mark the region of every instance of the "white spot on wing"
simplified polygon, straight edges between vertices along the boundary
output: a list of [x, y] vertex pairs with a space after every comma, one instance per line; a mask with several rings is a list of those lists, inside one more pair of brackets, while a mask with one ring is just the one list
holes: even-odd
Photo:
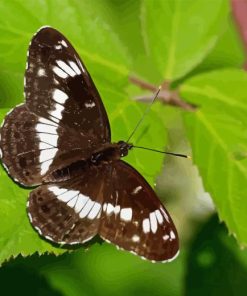
[[48, 171], [51, 164], [52, 164], [53, 160], [48, 160], [44, 162], [41, 164], [41, 175], [43, 175]]
[[50, 118], [57, 123], [61, 122], [60, 121], [60, 120], [56, 118], [51, 115]]
[[58, 186], [50, 186], [48, 187], [49, 191], [50, 191], [54, 193], [54, 195], [59, 196], [59, 195], [64, 193], [68, 190], [67, 189], [56, 187]]
[[58, 137], [57, 133], [57, 129], [58, 125], [47, 119], [40, 117], [39, 119], [39, 123], [37, 124], [35, 128], [38, 133], [38, 136], [40, 140], [39, 147], [41, 151], [39, 157], [39, 161], [41, 164], [41, 173], [42, 175], [46, 173], [48, 171], [51, 164], [58, 150], [54, 148], [57, 144]]
[[95, 202], [88, 216], [89, 219], [93, 219], [97, 216], [100, 211], [101, 207], [100, 203]]
[[68, 47], [67, 42], [66, 44], [65, 40], [61, 40], [60, 42], [64, 47]]
[[57, 196], [58, 199], [64, 202], [69, 202], [71, 199], [79, 194], [79, 191], [71, 190], [67, 190], [66, 192]]
[[144, 233], [146, 233], [150, 232], [150, 223], [149, 218], [147, 218], [143, 220], [143, 226], [142, 224], [143, 228]]
[[75, 212], [78, 213], [82, 210], [83, 207], [89, 199], [89, 197], [82, 194], [79, 194], [79, 197], [75, 206]]
[[120, 219], [124, 220], [125, 221], [131, 221], [132, 217], [132, 209], [130, 208], [123, 208], [122, 210], [121, 208], [120, 215]]
[[41, 117], [40, 116], [39, 121], [40, 123], [44, 123], [45, 124], [54, 126], [58, 127], [58, 125], [52, 121]]
[[58, 89], [55, 89], [53, 92], [52, 96], [55, 101], [60, 104], [64, 104], [67, 99], [68, 99], [68, 95], [64, 92]]
[[176, 237], [174, 232], [171, 230], [170, 233], [170, 239], [172, 240], [176, 238], [174, 237]]
[[58, 79], [57, 81], [54, 77], [53, 79], [54, 83], [57, 85], [59, 85]]
[[165, 241], [169, 239], [169, 234], [168, 236], [167, 234], [163, 236], [163, 240], [165, 240]]
[[37, 132], [44, 133], [54, 134], [57, 135], [57, 127], [52, 126], [50, 125], [39, 123], [38, 123], [35, 128]]
[[[50, 160], [53, 159], [56, 154], [58, 150], [57, 148], [51, 148], [53, 149], [48, 149], [42, 150], [39, 157], [39, 161], [42, 163], [48, 161], [46, 160]], [[42, 165], [41, 163], [41, 167], [42, 169]]]
[[33, 220], [31, 215], [28, 211], [28, 216], [31, 223], [32, 223]]
[[158, 223], [161, 224], [163, 223], [163, 217], [158, 209], [157, 211], [156, 209], [155, 213]]
[[54, 147], [46, 143], [40, 142], [39, 147], [40, 150], [49, 149], [53, 148]]
[[41, 236], [42, 234], [41, 229], [39, 227], [35, 226], [34, 227], [38, 232]]
[[70, 200], [67, 204], [69, 207], [74, 208], [76, 204], [78, 197], [78, 193], [75, 197]]
[[84, 73], [86, 72], [80, 60], [75, 56], [77, 63], [80, 67]]
[[55, 147], [57, 146], [58, 136], [56, 135], [44, 133], [39, 133], [39, 136], [41, 141], [49, 144]]
[[76, 73], [78, 75], [82, 74], [81, 73], [81, 72], [79, 68], [76, 64], [77, 63], [72, 62], [74, 61], [69, 61], [69, 63], [71, 67]]
[[69, 207], [74, 208], [75, 212], [79, 214], [80, 218], [85, 218], [87, 215], [88, 217], [86, 218], [93, 219], [98, 215], [99, 216], [101, 209], [101, 204], [93, 201], [87, 196], [79, 193], [79, 191], [75, 190], [70, 190], [62, 188], [60, 188], [57, 186], [51, 186], [47, 188], [54, 193], [58, 200], [65, 202]]
[[155, 213], [153, 211], [151, 214], [150, 212], [150, 217], [151, 231], [154, 233], [156, 233], [158, 227]]
[[67, 78], [68, 76], [68, 74], [66, 73], [58, 67], [56, 66], [52, 68], [54, 69], [53, 70], [55, 74], [61, 78]]
[[59, 120], [63, 119], [62, 118], [62, 113], [64, 109], [64, 108], [63, 106], [59, 104], [55, 104], [55, 110], [49, 112], [51, 115]]
[[136, 195], [139, 191], [140, 193], [140, 191], [142, 188], [142, 186], [137, 186], [132, 192], [133, 195]]
[[47, 240], [54, 241], [50, 236], [46, 235], [45, 237]]
[[6, 164], [4, 163], [2, 163], [3, 166], [7, 173], [9, 173], [9, 170]]
[[110, 203], [108, 203], [107, 206], [107, 210], [106, 211], [107, 215], [109, 215], [113, 213], [114, 211], [114, 206]]
[[91, 209], [94, 204], [94, 203], [93, 201], [89, 199], [88, 201], [79, 214], [80, 218], [83, 218], [87, 216]]
[[133, 235], [132, 240], [134, 242], [139, 242], [140, 240], [140, 236], [138, 235]]
[[63, 47], [60, 45], [55, 45], [55, 49], [59, 50], [60, 49]]
[[60, 60], [58, 60], [57, 63], [60, 68], [65, 72], [72, 77], [74, 77], [76, 74], [76, 72], [69, 66], [64, 61]]
[[171, 258], [160, 262], [164, 263], [169, 262], [170, 262], [177, 258], [177, 257], [179, 254], [179, 249], [176, 254]]
[[85, 102], [85, 104], [84, 104], [86, 108], [92, 108], [96, 106], [94, 102]]
[[103, 211], [106, 211], [107, 207], [107, 203], [104, 203], [103, 206]]
[[43, 76], [47, 76], [46, 75], [45, 69], [41, 68], [39, 68], [37, 74], [39, 77]]
[[121, 208], [120, 209], [120, 205], [116, 205], [118, 206], [115, 206], [114, 211], [115, 214], [118, 214], [119, 213]]
[[166, 221], [169, 223], [170, 223], [169, 217], [168, 216], [164, 209], [161, 207], [160, 206], [160, 210], [163, 215], [164, 216]]

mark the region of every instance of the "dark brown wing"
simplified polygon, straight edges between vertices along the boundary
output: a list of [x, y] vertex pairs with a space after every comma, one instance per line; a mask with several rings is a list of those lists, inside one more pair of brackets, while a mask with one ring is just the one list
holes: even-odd
[[63, 35], [54, 29], [46, 27], [40, 30], [33, 38], [30, 45], [25, 76], [25, 87], [26, 103], [16, 108], [7, 115], [1, 129], [1, 139], [2, 161], [12, 177], [17, 181], [25, 185], [35, 185], [49, 179], [51, 172], [63, 168], [79, 159], [86, 159], [94, 147], [106, 142], [110, 142], [110, 129], [107, 115], [99, 95], [85, 67], [73, 47]]
[[[87, 158], [90, 154], [90, 150], [81, 150], [82, 145], [88, 146], [85, 138], [76, 135], [75, 130], [69, 133], [66, 129], [61, 129], [58, 136], [59, 125], [53, 121], [42, 118], [30, 112], [25, 104], [23, 104], [13, 109], [11, 113], [6, 116], [4, 124], [1, 130], [1, 139], [2, 161], [9, 174], [18, 182], [24, 185], [36, 185], [47, 179], [51, 179], [51, 176], [46, 176], [51, 171], [57, 171], [67, 166], [81, 158]], [[61, 148], [60, 138], [67, 140], [62, 143]], [[60, 177], [66, 178], [65, 175]]]
[[151, 187], [137, 171], [129, 165], [122, 161], [117, 161], [113, 163], [112, 174], [112, 191], [110, 196], [104, 202], [99, 233], [102, 238], [124, 249], [132, 252], [149, 260], [158, 261], [170, 261], [178, 254], [179, 244], [177, 232], [171, 218]]
[[90, 76], [75, 50], [67, 39], [61, 33], [54, 29], [49, 27], [41, 28], [34, 36], [29, 48], [25, 78], [25, 89], [26, 103], [29, 109], [37, 115], [52, 120], [65, 128], [71, 128], [76, 130], [78, 134], [92, 134], [95, 138], [95, 142], [110, 142], [110, 128], [107, 115], [101, 99], [93, 82]]
[[82, 243], [89, 240], [98, 233], [99, 224], [102, 212], [102, 205], [105, 198], [110, 195], [110, 190], [109, 183], [111, 175], [111, 166], [98, 166], [85, 169], [82, 177], [64, 182], [53, 184], [42, 185], [31, 192], [28, 203], [28, 214], [31, 223], [41, 236], [47, 239], [57, 243], [71, 244]]

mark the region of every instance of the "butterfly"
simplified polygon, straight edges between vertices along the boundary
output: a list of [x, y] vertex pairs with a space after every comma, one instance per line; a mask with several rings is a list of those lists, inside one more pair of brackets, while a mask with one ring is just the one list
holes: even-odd
[[179, 251], [179, 243], [177, 231], [170, 216], [151, 187], [134, 168], [122, 160], [133, 146], [123, 141], [111, 144], [111, 131], [107, 114], [99, 94], [86, 68], [75, 50], [67, 39], [58, 31], [50, 27], [42, 27], [33, 37], [29, 47], [24, 82], [25, 102], [11, 110], [5, 118], [0, 131], [2, 162], [9, 175], [17, 182], [27, 187], [37, 186], [30, 194], [27, 204], [27, 211], [31, 224], [43, 238], [58, 244], [83, 244], [98, 235], [104, 240], [151, 261], [170, 261], [176, 257]]

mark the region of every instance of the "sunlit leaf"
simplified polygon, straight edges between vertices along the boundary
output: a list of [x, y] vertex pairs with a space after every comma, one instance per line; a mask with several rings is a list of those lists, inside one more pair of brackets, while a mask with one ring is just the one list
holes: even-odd
[[[97, 296], [106, 295], [130, 295], [128, 296], [142, 295], [147, 296], [152, 295], [157, 296], [161, 295], [168, 296], [174, 296], [181, 295], [183, 290], [182, 281], [184, 274], [184, 268], [185, 252], [181, 253], [179, 257], [174, 261], [168, 264], [154, 264], [148, 261], [145, 261], [129, 253], [117, 250], [114, 246], [105, 243], [102, 245], [96, 244], [87, 251], [79, 250], [70, 254], [64, 254], [56, 259], [55, 256], [43, 256], [39, 258], [36, 255], [26, 259], [18, 258], [14, 263], [13, 261], [6, 264], [0, 269], [0, 278], [5, 281], [2, 284], [2, 289], [8, 288], [8, 292], [14, 294], [19, 291], [28, 296], [34, 295], [27, 286], [29, 287], [29, 281], [33, 282], [50, 290], [49, 296], [54, 296], [60, 293], [65, 296], [70, 296], [93, 295]], [[9, 284], [13, 282], [13, 275], [21, 279], [22, 285], [18, 286]], [[35, 292], [38, 287], [34, 287]], [[29, 273], [31, 269], [32, 275]]]
[[202, 61], [214, 46], [220, 33], [223, 29], [227, 20], [228, 12], [228, 1], [220, 0], [211, 1], [199, 0], [195, 1], [191, 0], [183, 1], [185, 0], [152, 0], [143, 1], [142, 12], [142, 16], [143, 34], [145, 42], [147, 54], [153, 62], [153, 67], [159, 70], [159, 74], [161, 78], [169, 80], [174, 80], [186, 74]]
[[223, 70], [209, 73], [195, 77], [185, 83], [181, 89], [181, 95], [188, 101], [197, 105], [197, 111], [184, 114], [187, 132], [191, 141], [193, 152], [193, 160], [198, 166], [206, 189], [211, 195], [213, 199], [220, 217], [225, 222], [231, 233], [234, 234], [242, 245], [247, 245], [247, 239], [246, 217], [247, 207], [246, 191], [247, 175], [247, 131], [246, 133], [247, 119], [246, 115], [247, 109], [246, 90], [247, 80], [247, 76], [245, 72], [240, 70]]

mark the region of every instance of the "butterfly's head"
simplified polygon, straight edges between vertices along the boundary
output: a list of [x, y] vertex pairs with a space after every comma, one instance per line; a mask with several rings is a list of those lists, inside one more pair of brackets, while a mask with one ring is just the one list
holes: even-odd
[[132, 144], [122, 141], [120, 141], [116, 144], [118, 144], [118, 147], [120, 152], [120, 156], [123, 157], [128, 155], [128, 151], [134, 146]]

